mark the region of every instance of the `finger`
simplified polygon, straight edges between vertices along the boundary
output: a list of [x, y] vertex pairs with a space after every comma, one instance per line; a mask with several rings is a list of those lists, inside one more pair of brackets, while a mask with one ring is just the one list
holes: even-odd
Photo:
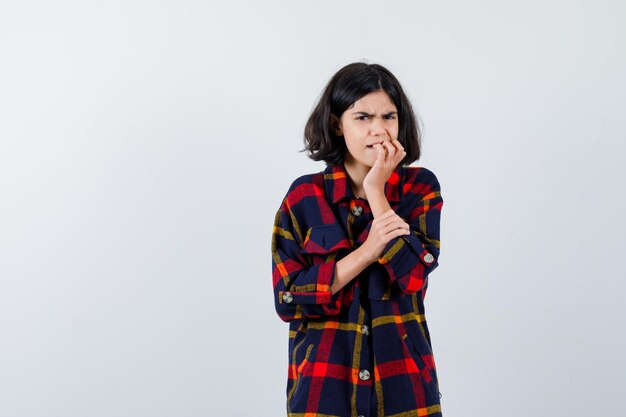
[[406, 156], [406, 152], [400, 143], [400, 142], [394, 139], [394, 147], [397, 146], [396, 151], [393, 158], [392, 159], [393, 164], [394, 162], [394, 166], [397, 166], [400, 161]]
[[392, 142], [396, 148], [400, 150], [404, 150], [404, 148], [401, 143], [398, 139], [392, 139]]
[[396, 228], [398, 229], [393, 229], [388, 232], [387, 234], [393, 233], [396, 236], [404, 235], [408, 235], [411, 233], [410, 229], [400, 228]]
[[387, 224], [388, 223], [384, 220], [390, 217], [395, 215], [395, 213], [393, 209], [389, 209], [376, 218], [373, 220], [375, 220], [379, 223], [383, 224], [383, 226]]
[[393, 161], [394, 162], [394, 166], [397, 166], [404, 158], [407, 154], [404, 148], [400, 142], [396, 139], [392, 139], [392, 144], [396, 147], [397, 151], [395, 157]]
[[383, 228], [387, 228], [390, 230], [392, 230], [396, 228], [401, 228], [406, 230], [410, 230], [410, 225], [397, 215], [396, 218], [389, 219], [385, 219], [387, 220], [384, 225]]
[[390, 159], [393, 160], [394, 154], [395, 156], [396, 151], [395, 147], [388, 141], [384, 141], [383, 144], [387, 150], [389, 154]]
[[375, 144], [374, 147], [376, 148], [377, 152], [377, 161], [382, 164], [383, 162], [384, 164], [384, 148], [379, 144]]
[[[402, 218], [393, 212], [393, 208], [384, 213], [385, 216], [381, 215], [379, 218], [380, 227], [387, 230], [391, 230], [395, 228], [402, 228], [409, 229], [409, 224]], [[393, 215], [386, 215], [389, 213], [393, 213]]]
[[406, 151], [402, 150], [397, 153], [395, 158], [394, 161], [395, 165], [396, 165], [402, 161], [406, 155], [407, 154]]
[[388, 146], [387, 142], [383, 142], [380, 146], [384, 149], [385, 154], [383, 160], [383, 161], [385, 165], [389, 164], [389, 161], [393, 159], [392, 156], [391, 152], [389, 149], [389, 144]]
[[382, 234], [385, 236], [393, 235], [392, 236], [408, 235], [411, 233], [410, 229], [402, 227], [388, 227], [383, 229], [382, 230]]

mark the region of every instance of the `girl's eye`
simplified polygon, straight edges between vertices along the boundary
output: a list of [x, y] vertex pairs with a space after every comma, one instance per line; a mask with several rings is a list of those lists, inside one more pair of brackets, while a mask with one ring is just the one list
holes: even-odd
[[[394, 115], [385, 115], [384, 114], [383, 119], [390, 120], [392, 120], [396, 118], [396, 116]], [[369, 118], [369, 116], [361, 115], [356, 118], [356, 120], [368, 120]]]

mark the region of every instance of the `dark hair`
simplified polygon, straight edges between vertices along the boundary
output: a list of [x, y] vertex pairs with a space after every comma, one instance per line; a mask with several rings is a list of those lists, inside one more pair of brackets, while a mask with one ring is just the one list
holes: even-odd
[[339, 164], [344, 162], [347, 149], [343, 136], [336, 136], [331, 118], [331, 114], [338, 118], [358, 100], [369, 93], [381, 90], [387, 93], [397, 108], [399, 128], [398, 139], [406, 151], [406, 156], [398, 165], [408, 165], [419, 159], [421, 152], [421, 132], [413, 109], [399, 82], [391, 72], [381, 65], [356, 62], [349, 64], [340, 69], [330, 80], [323, 91], [305, 126], [304, 135], [305, 148], [299, 152], [309, 151], [309, 157], [316, 161], [323, 160], [328, 164]]

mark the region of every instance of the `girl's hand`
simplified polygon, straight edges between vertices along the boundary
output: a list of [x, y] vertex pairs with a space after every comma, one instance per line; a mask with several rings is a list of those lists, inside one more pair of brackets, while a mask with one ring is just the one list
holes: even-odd
[[377, 158], [374, 164], [364, 179], [363, 185], [366, 195], [370, 189], [372, 191], [378, 190], [384, 193], [384, 187], [390, 176], [400, 161], [406, 156], [406, 152], [399, 141], [395, 138], [390, 141], [385, 140], [382, 144], [373, 145], [377, 151]]
[[410, 234], [410, 226], [403, 219], [390, 209], [379, 216], [373, 219], [368, 236], [365, 242], [361, 245], [360, 249], [366, 258], [370, 263], [377, 261], [381, 256], [386, 245], [389, 241], [398, 236]]

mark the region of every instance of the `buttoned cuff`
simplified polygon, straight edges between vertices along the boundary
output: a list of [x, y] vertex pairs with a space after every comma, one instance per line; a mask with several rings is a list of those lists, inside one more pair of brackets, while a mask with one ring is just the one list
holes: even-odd
[[437, 258], [438, 254], [438, 249], [432, 246], [429, 252], [413, 230], [410, 235], [402, 235], [390, 240], [385, 247], [382, 256], [377, 260], [386, 270], [392, 282], [396, 282], [402, 291], [406, 293], [413, 293], [419, 291], [423, 286], [425, 277], [438, 266]]
[[346, 291], [345, 286], [332, 295], [331, 288], [336, 275], [336, 264], [339, 260], [332, 260], [327, 262], [310, 267], [306, 272], [304, 277], [299, 279], [299, 285], [294, 285], [287, 291], [278, 291], [278, 302], [281, 304], [291, 304], [300, 305], [304, 314], [308, 316], [334, 315], [339, 313], [342, 305], [348, 304], [350, 300], [346, 298], [351, 296], [351, 291]]

